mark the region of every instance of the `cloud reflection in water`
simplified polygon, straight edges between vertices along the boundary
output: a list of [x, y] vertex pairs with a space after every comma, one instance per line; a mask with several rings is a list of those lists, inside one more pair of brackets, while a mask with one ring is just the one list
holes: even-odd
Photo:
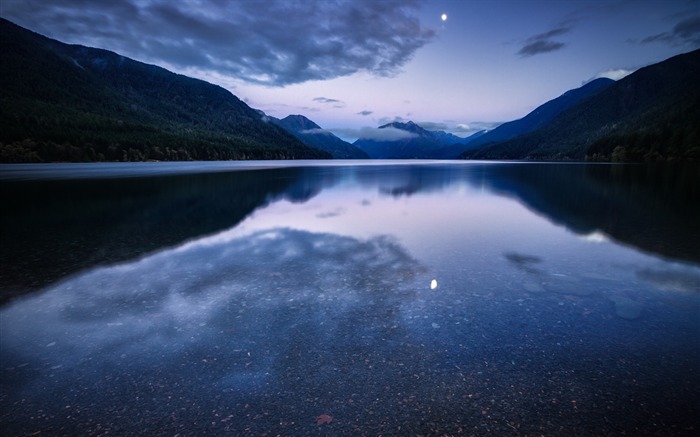
[[[387, 339], [398, 339], [401, 306], [410, 301], [419, 288], [424, 288], [425, 280], [417, 280], [425, 269], [391, 238], [379, 237], [363, 241], [348, 237], [279, 228], [257, 232], [245, 238], [204, 239], [130, 263], [90, 271], [67, 280], [41, 293], [2, 308], [2, 348], [11, 396], [41, 396], [42, 388], [58, 374], [77, 396], [69, 402], [80, 403], [79, 394], [106, 383], [105, 374], [125, 382], [143, 373], [156, 373], [165, 386], [176, 387], [188, 379], [193, 398], [205, 395], [196, 390], [216, 392], [262, 390], [268, 383], [277, 388], [285, 382], [276, 378], [302, 372], [316, 366], [345, 366], [348, 370], [358, 363], [351, 353], [386, 348]], [[349, 353], [344, 360], [331, 352], [336, 344]], [[312, 362], [298, 363], [299, 355], [316, 354]], [[195, 370], [197, 383], [191, 382]]]

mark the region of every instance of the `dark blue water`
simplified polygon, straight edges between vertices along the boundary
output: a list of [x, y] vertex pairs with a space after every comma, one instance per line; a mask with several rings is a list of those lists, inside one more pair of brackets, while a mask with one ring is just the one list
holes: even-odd
[[397, 435], [693, 435], [700, 430], [700, 181], [697, 168], [558, 164], [452, 163], [291, 164], [275, 162], [246, 164], [213, 163], [75, 165], [0, 167], [3, 206], [0, 290], [1, 425], [7, 435]]

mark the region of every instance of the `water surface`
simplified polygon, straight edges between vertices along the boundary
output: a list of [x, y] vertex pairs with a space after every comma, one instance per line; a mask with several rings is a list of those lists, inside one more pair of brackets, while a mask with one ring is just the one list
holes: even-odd
[[154, 164], [0, 167], [4, 211], [2, 218], [0, 337], [1, 370], [0, 419], [10, 434], [91, 435], [197, 435], [229, 432], [239, 435], [641, 435], [693, 435], [699, 428], [700, 380], [700, 178], [696, 167], [661, 168], [642, 166], [500, 163], [180, 163], [171, 168]]

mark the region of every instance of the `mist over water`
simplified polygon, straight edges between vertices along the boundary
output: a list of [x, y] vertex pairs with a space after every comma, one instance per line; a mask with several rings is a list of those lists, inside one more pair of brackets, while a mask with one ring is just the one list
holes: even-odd
[[5, 303], [0, 309], [1, 416], [3, 428], [14, 434], [192, 434], [233, 432], [240, 435], [395, 434], [553, 435], [650, 434], [691, 435], [698, 427], [700, 348], [700, 212], [697, 170], [604, 165], [417, 162], [412, 164], [278, 164], [249, 168], [203, 163], [189, 164], [167, 174], [130, 173], [127, 166], [101, 176], [97, 165], [86, 178], [71, 178], [54, 166], [48, 176], [40, 166], [1, 181], [3, 204], [11, 206], [2, 223], [2, 293]]

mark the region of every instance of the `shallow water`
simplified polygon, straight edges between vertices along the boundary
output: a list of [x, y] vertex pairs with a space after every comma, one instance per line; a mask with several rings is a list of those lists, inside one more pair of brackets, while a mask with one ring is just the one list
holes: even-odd
[[167, 167], [142, 165], [0, 167], [0, 185], [7, 210], [2, 219], [0, 338], [2, 389], [0, 396], [2, 427], [14, 436], [40, 432], [52, 435], [197, 435], [230, 432], [236, 435], [654, 435], [692, 435], [700, 429], [700, 225], [700, 180], [697, 167], [667, 168], [604, 165], [497, 163], [190, 163]]

